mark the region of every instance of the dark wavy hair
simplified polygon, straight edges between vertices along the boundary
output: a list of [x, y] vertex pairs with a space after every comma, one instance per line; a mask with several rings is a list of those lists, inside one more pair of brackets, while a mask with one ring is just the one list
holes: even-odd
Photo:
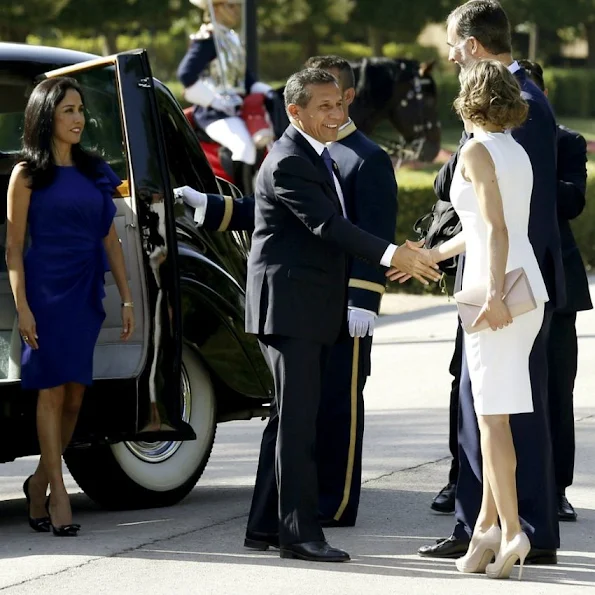
[[516, 79], [501, 62], [493, 60], [480, 60], [462, 72], [462, 82], [460, 91], [454, 103], [454, 107], [459, 116], [481, 126], [491, 124], [506, 129], [513, 129], [522, 125], [528, 114], [528, 105], [521, 95], [521, 89]]
[[[64, 98], [67, 92], [72, 89], [78, 92], [84, 104], [84, 98], [83, 93], [77, 81], [68, 77], [57, 77], [44, 80], [33, 89], [25, 109], [22, 147], [20, 157], [26, 165], [26, 169], [30, 182], [30, 189], [35, 190], [49, 186], [55, 178], [56, 172], [56, 166], [52, 150], [52, 142], [54, 134], [55, 111], [58, 105]], [[72, 146], [72, 159], [74, 164], [79, 171], [92, 180], [97, 178], [97, 167], [100, 160], [98, 156], [86, 150], [79, 143]]]

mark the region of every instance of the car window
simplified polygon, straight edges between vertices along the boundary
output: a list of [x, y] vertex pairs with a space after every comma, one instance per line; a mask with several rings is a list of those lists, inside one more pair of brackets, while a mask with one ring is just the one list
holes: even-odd
[[71, 75], [79, 82], [83, 90], [86, 113], [86, 124], [82, 144], [87, 148], [98, 152], [107, 162], [122, 180], [128, 179], [128, 170], [122, 128], [122, 122], [116, 78], [114, 67], [110, 65], [103, 68], [96, 68]]
[[3, 153], [16, 153], [20, 150], [21, 144], [23, 117], [23, 111], [17, 111], [19, 112], [0, 113], [0, 151]]
[[22, 126], [25, 106], [29, 95], [33, 86], [31, 82], [25, 79], [9, 78], [4, 75], [0, 83], [0, 152], [4, 154], [15, 154], [20, 150], [21, 146]]

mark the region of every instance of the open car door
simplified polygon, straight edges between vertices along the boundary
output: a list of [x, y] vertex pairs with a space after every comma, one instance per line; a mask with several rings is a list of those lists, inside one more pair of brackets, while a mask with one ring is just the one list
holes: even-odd
[[94, 359], [94, 386], [88, 391], [75, 438], [93, 444], [96, 436], [105, 442], [140, 441], [147, 442], [195, 439], [194, 431], [184, 420], [184, 405], [180, 390], [182, 351], [181, 307], [173, 195], [150, 66], [145, 50], [137, 50], [46, 72], [45, 77], [69, 76], [76, 79], [82, 89], [87, 118], [82, 144], [100, 153], [122, 181], [114, 197], [117, 208], [115, 223], [123, 248], [135, 306], [136, 331], [128, 342], [120, 342], [121, 322], [121, 299], [111, 274], [106, 275], [106, 296], [104, 303], [107, 316], [96, 347]]

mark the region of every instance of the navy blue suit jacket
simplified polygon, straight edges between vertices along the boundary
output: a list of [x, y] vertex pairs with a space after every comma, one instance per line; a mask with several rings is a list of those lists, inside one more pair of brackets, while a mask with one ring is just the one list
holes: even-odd
[[334, 184], [323, 160], [299, 131], [290, 125], [265, 159], [258, 174], [255, 196], [255, 226], [249, 258], [246, 300], [246, 332], [298, 338], [329, 345], [335, 343], [346, 320], [347, 254], [364, 259], [377, 266], [390, 243], [359, 229], [344, 217]]
[[585, 139], [578, 133], [562, 126], [558, 126], [558, 159], [557, 163], [558, 191], [558, 218], [566, 285], [567, 302], [562, 311], [569, 313], [591, 309], [592, 305], [585, 268], [569, 222], [581, 214], [585, 206], [585, 202], [587, 175], [586, 165], [587, 159], [587, 148]]
[[[341, 179], [347, 217], [356, 226], [389, 242], [394, 243], [398, 208], [397, 197], [398, 190], [393, 166], [387, 153], [358, 130], [352, 124], [339, 133], [339, 140], [329, 146], [329, 151], [339, 170]], [[358, 259], [351, 259], [349, 264], [348, 305], [369, 310], [378, 314], [380, 303], [386, 284], [385, 269]]]
[[[545, 95], [527, 76], [525, 70], [521, 68], [514, 74], [521, 87], [523, 97], [529, 105], [529, 114], [524, 124], [512, 132], [513, 136], [526, 151], [532, 164], [534, 178], [529, 225], [529, 237], [541, 270], [550, 298], [549, 307], [563, 307], [566, 301], [566, 290], [557, 215], [557, 185], [556, 171], [557, 131], [554, 114]], [[443, 200], [450, 200], [450, 187], [461, 147], [467, 139], [467, 135], [463, 134], [459, 148], [438, 174], [434, 186], [437, 197]]]

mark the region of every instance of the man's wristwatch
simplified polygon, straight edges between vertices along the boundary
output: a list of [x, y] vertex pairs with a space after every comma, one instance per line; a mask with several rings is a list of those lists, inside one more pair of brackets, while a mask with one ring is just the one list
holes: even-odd
[[128, 307], [133, 308], [134, 306], [134, 302], [130, 301], [132, 302], [122, 302], [121, 305], [123, 307]]

